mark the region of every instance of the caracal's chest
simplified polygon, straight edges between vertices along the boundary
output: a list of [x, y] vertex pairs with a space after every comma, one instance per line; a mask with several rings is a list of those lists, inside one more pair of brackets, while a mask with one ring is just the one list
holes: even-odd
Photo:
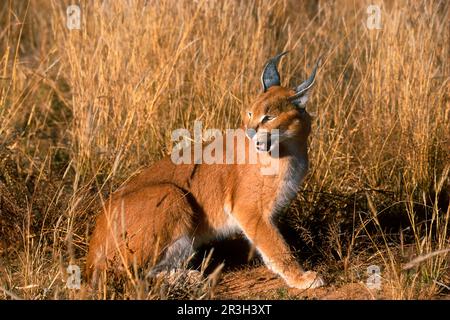
[[308, 168], [308, 160], [306, 156], [296, 155], [297, 156], [292, 156], [285, 159], [281, 166], [279, 180], [275, 199], [272, 206], [271, 211], [273, 215], [288, 208], [290, 204], [295, 198], [297, 194], [299, 187], [307, 172]]
[[[277, 173], [273, 175], [263, 175], [260, 171], [250, 170], [244, 173], [248, 175], [252, 174], [259, 177], [253, 180], [254, 185], [250, 188], [250, 192], [245, 195], [246, 209], [250, 208], [250, 215], [265, 215], [271, 217], [280, 213], [287, 209], [292, 201], [296, 196], [299, 187], [307, 171], [308, 165], [307, 157], [297, 157], [288, 157], [285, 159], [280, 159], [277, 165]], [[235, 211], [242, 210], [243, 208], [236, 207], [236, 203], [226, 201], [223, 207], [221, 222], [216, 228], [216, 236], [223, 237], [241, 231], [239, 218]], [[251, 183], [247, 180], [246, 184]]]
[[268, 176], [262, 178], [268, 182], [272, 182], [272, 184], [267, 183], [269, 193], [266, 197], [268, 201], [266, 201], [266, 208], [270, 215], [274, 215], [287, 209], [296, 196], [300, 185], [308, 170], [308, 158], [300, 154], [279, 159], [277, 174], [272, 177]]
[[244, 186], [238, 190], [244, 190], [238, 196], [245, 198], [245, 202], [253, 203], [255, 210], [261, 214], [272, 215], [285, 210], [296, 196], [300, 185], [308, 170], [308, 160], [307, 155], [299, 153], [277, 159], [272, 159], [270, 165], [260, 166], [255, 166], [249, 170], [244, 169], [239, 173], [242, 177], [241, 184]]

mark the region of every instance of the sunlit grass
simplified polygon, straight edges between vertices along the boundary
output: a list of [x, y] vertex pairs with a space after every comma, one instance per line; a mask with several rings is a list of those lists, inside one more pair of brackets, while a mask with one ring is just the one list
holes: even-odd
[[[411, 269], [403, 270], [402, 266], [414, 257], [449, 248], [449, 102], [449, 7], [446, 1], [398, 1], [380, 5], [382, 10], [382, 29], [370, 30], [365, 26], [367, 2], [339, 1], [300, 5], [293, 1], [83, 1], [81, 30], [67, 30], [65, 23], [65, 10], [70, 1], [10, 1], [0, 3], [0, 288], [0, 298], [78, 298], [93, 297], [87, 290], [73, 291], [66, 288], [66, 266], [72, 264], [83, 265], [97, 202], [139, 169], [170, 153], [172, 129], [192, 128], [194, 120], [202, 120], [204, 128], [237, 128], [240, 124], [240, 113], [260, 91], [259, 76], [266, 59], [284, 50], [291, 50], [280, 65], [283, 84], [293, 86], [304, 79], [319, 55], [325, 55], [307, 110], [315, 117], [309, 149], [311, 169], [288, 220], [322, 257], [325, 263], [341, 270], [347, 281], [356, 281], [351, 271], [359, 254], [365, 252], [383, 266], [387, 296], [394, 298], [430, 298], [449, 285], [448, 252], [433, 256]], [[158, 298], [158, 287], [149, 289], [136, 278], [133, 290], [126, 284], [117, 292], [113, 284], [103, 288], [96, 298]], [[388, 214], [408, 222], [393, 230], [387, 230], [385, 218]], [[313, 231], [320, 224], [320, 233]]]

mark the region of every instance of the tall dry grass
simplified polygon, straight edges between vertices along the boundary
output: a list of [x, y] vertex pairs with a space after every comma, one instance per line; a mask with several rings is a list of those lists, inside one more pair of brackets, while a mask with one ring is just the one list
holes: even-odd
[[[82, 265], [97, 202], [138, 170], [170, 152], [172, 129], [191, 128], [194, 120], [202, 120], [205, 128], [236, 128], [240, 122], [240, 111], [260, 92], [259, 75], [267, 58], [286, 49], [291, 51], [280, 66], [284, 84], [293, 86], [304, 78], [318, 56], [324, 53], [325, 57], [308, 110], [315, 118], [310, 144], [311, 170], [287, 219], [306, 250], [320, 256], [328, 269], [330, 281], [365, 281], [360, 271], [370, 264], [379, 264], [383, 270], [384, 295], [394, 298], [432, 297], [449, 285], [448, 252], [435, 255], [407, 270], [402, 269], [403, 264], [416, 257], [449, 247], [449, 93], [449, 7], [446, 1], [415, 1], [377, 2], [382, 10], [382, 29], [370, 31], [366, 26], [368, 1], [331, 1], [299, 3], [285, 0], [218, 1], [212, 0], [186, 1], [83, 1], [82, 6], [82, 29], [69, 31], [66, 27], [66, 7], [71, 1], [9, 1], [0, 3], [0, 298], [150, 298], [166, 297], [136, 280], [119, 292], [113, 285], [94, 295], [65, 288], [67, 264]], [[205, 297], [203, 290], [191, 297]]]

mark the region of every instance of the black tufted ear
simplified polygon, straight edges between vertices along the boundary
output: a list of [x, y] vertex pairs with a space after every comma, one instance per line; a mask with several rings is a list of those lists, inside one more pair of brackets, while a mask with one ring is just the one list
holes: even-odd
[[278, 62], [280, 61], [281, 57], [288, 53], [288, 51], [279, 54], [268, 61], [265, 66], [261, 76], [261, 81], [263, 88], [263, 92], [267, 91], [267, 89], [273, 86], [278, 86], [281, 84], [280, 80], [280, 76], [278, 71], [277, 68]]
[[289, 97], [289, 101], [290, 101], [298, 107], [304, 107], [308, 99], [308, 96], [309, 90], [313, 85], [315, 81], [315, 78], [317, 70], [321, 63], [321, 56], [317, 61], [313, 70], [311, 74], [307, 80], [306, 80], [301, 84], [295, 88], [295, 92], [296, 92], [293, 96]]

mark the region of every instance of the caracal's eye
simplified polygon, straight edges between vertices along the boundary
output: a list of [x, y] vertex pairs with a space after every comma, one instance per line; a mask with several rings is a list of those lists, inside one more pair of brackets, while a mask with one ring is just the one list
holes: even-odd
[[252, 112], [247, 112], [248, 117], [251, 118], [252, 116]]
[[275, 119], [275, 116], [266, 115], [261, 118], [261, 122], [262, 124], [266, 123]]

